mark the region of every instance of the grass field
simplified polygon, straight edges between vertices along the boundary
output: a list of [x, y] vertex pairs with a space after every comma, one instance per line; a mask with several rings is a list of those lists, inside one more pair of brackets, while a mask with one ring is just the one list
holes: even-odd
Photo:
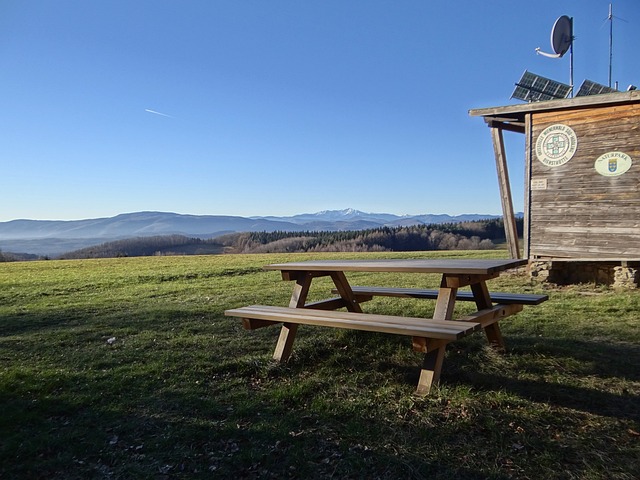
[[[223, 310], [255, 303], [287, 305], [292, 285], [280, 280], [279, 273], [261, 270], [264, 264], [316, 257], [327, 258], [465, 256], [506, 256], [504, 251], [393, 254], [251, 255], [163, 257], [0, 263], [0, 478], [78, 479], [83, 478], [359, 478], [638, 479], [640, 466], [640, 291], [619, 292], [595, 285], [550, 288], [533, 284], [524, 272], [504, 275], [488, 284], [494, 290], [549, 293], [551, 299], [504, 321], [501, 326], [510, 352], [501, 356], [488, 349], [483, 334], [476, 334], [449, 346], [440, 386], [424, 399], [414, 395], [421, 356], [411, 350], [408, 337], [309, 327], [301, 328], [290, 362], [280, 365], [270, 360], [279, 329], [245, 332], [237, 319], [224, 317]], [[436, 287], [437, 275], [351, 274], [352, 284]], [[380, 298], [366, 304], [365, 311], [431, 316], [433, 301]], [[321, 283], [313, 298], [325, 297], [331, 285]]]

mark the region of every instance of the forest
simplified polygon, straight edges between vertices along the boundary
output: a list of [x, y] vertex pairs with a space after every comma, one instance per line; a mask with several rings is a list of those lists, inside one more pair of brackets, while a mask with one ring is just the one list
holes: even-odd
[[[102, 244], [67, 253], [57, 258], [63, 259], [106, 258], [163, 255], [190, 255], [244, 253], [327, 252], [421, 251], [438, 250], [465, 250], [494, 249], [496, 245], [504, 242], [504, 228], [502, 219], [491, 219], [471, 222], [393, 227], [384, 227], [360, 231], [250, 232], [229, 234], [211, 239], [203, 239], [177, 235], [131, 238]], [[518, 233], [522, 234], [522, 218], [517, 220]]]

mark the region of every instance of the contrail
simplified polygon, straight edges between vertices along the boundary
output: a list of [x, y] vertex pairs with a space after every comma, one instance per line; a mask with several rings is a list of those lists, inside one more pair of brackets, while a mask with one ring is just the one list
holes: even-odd
[[175, 118], [170, 115], [166, 114], [156, 111], [149, 109], [145, 109], [146, 112], [162, 116], [171, 118]]

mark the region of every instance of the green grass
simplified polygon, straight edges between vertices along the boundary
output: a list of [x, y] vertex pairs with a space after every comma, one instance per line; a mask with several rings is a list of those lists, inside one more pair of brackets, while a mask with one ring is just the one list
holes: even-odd
[[[639, 330], [640, 292], [618, 292], [592, 284], [552, 289], [533, 284], [524, 272], [505, 275], [489, 283], [492, 290], [550, 293], [551, 300], [501, 322], [509, 353], [500, 356], [487, 348], [483, 334], [476, 334], [449, 346], [440, 385], [426, 398], [414, 396], [421, 356], [410, 349], [410, 338], [311, 327], [301, 328], [290, 362], [281, 365], [270, 360], [278, 329], [245, 332], [237, 319], [224, 317], [224, 309], [257, 303], [287, 305], [292, 285], [281, 280], [278, 273], [261, 270], [264, 264], [318, 257], [505, 256], [501, 251], [393, 254], [318, 254], [161, 257], [12, 263], [0, 264], [0, 478], [304, 478], [633, 479], [640, 473], [640, 335]], [[437, 287], [437, 275], [350, 274], [352, 284]], [[379, 298], [364, 305], [367, 311], [419, 316], [432, 314], [433, 301]], [[313, 299], [326, 297], [331, 285], [319, 280]], [[458, 314], [473, 306], [461, 303]]]

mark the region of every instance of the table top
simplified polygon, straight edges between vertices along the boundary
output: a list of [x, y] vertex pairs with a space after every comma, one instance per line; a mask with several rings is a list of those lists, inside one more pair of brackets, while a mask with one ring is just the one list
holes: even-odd
[[316, 260], [268, 265], [263, 268], [270, 270], [293, 271], [350, 271], [373, 272], [439, 273], [448, 274], [492, 274], [528, 264], [527, 259], [374, 259], [372, 260]]

